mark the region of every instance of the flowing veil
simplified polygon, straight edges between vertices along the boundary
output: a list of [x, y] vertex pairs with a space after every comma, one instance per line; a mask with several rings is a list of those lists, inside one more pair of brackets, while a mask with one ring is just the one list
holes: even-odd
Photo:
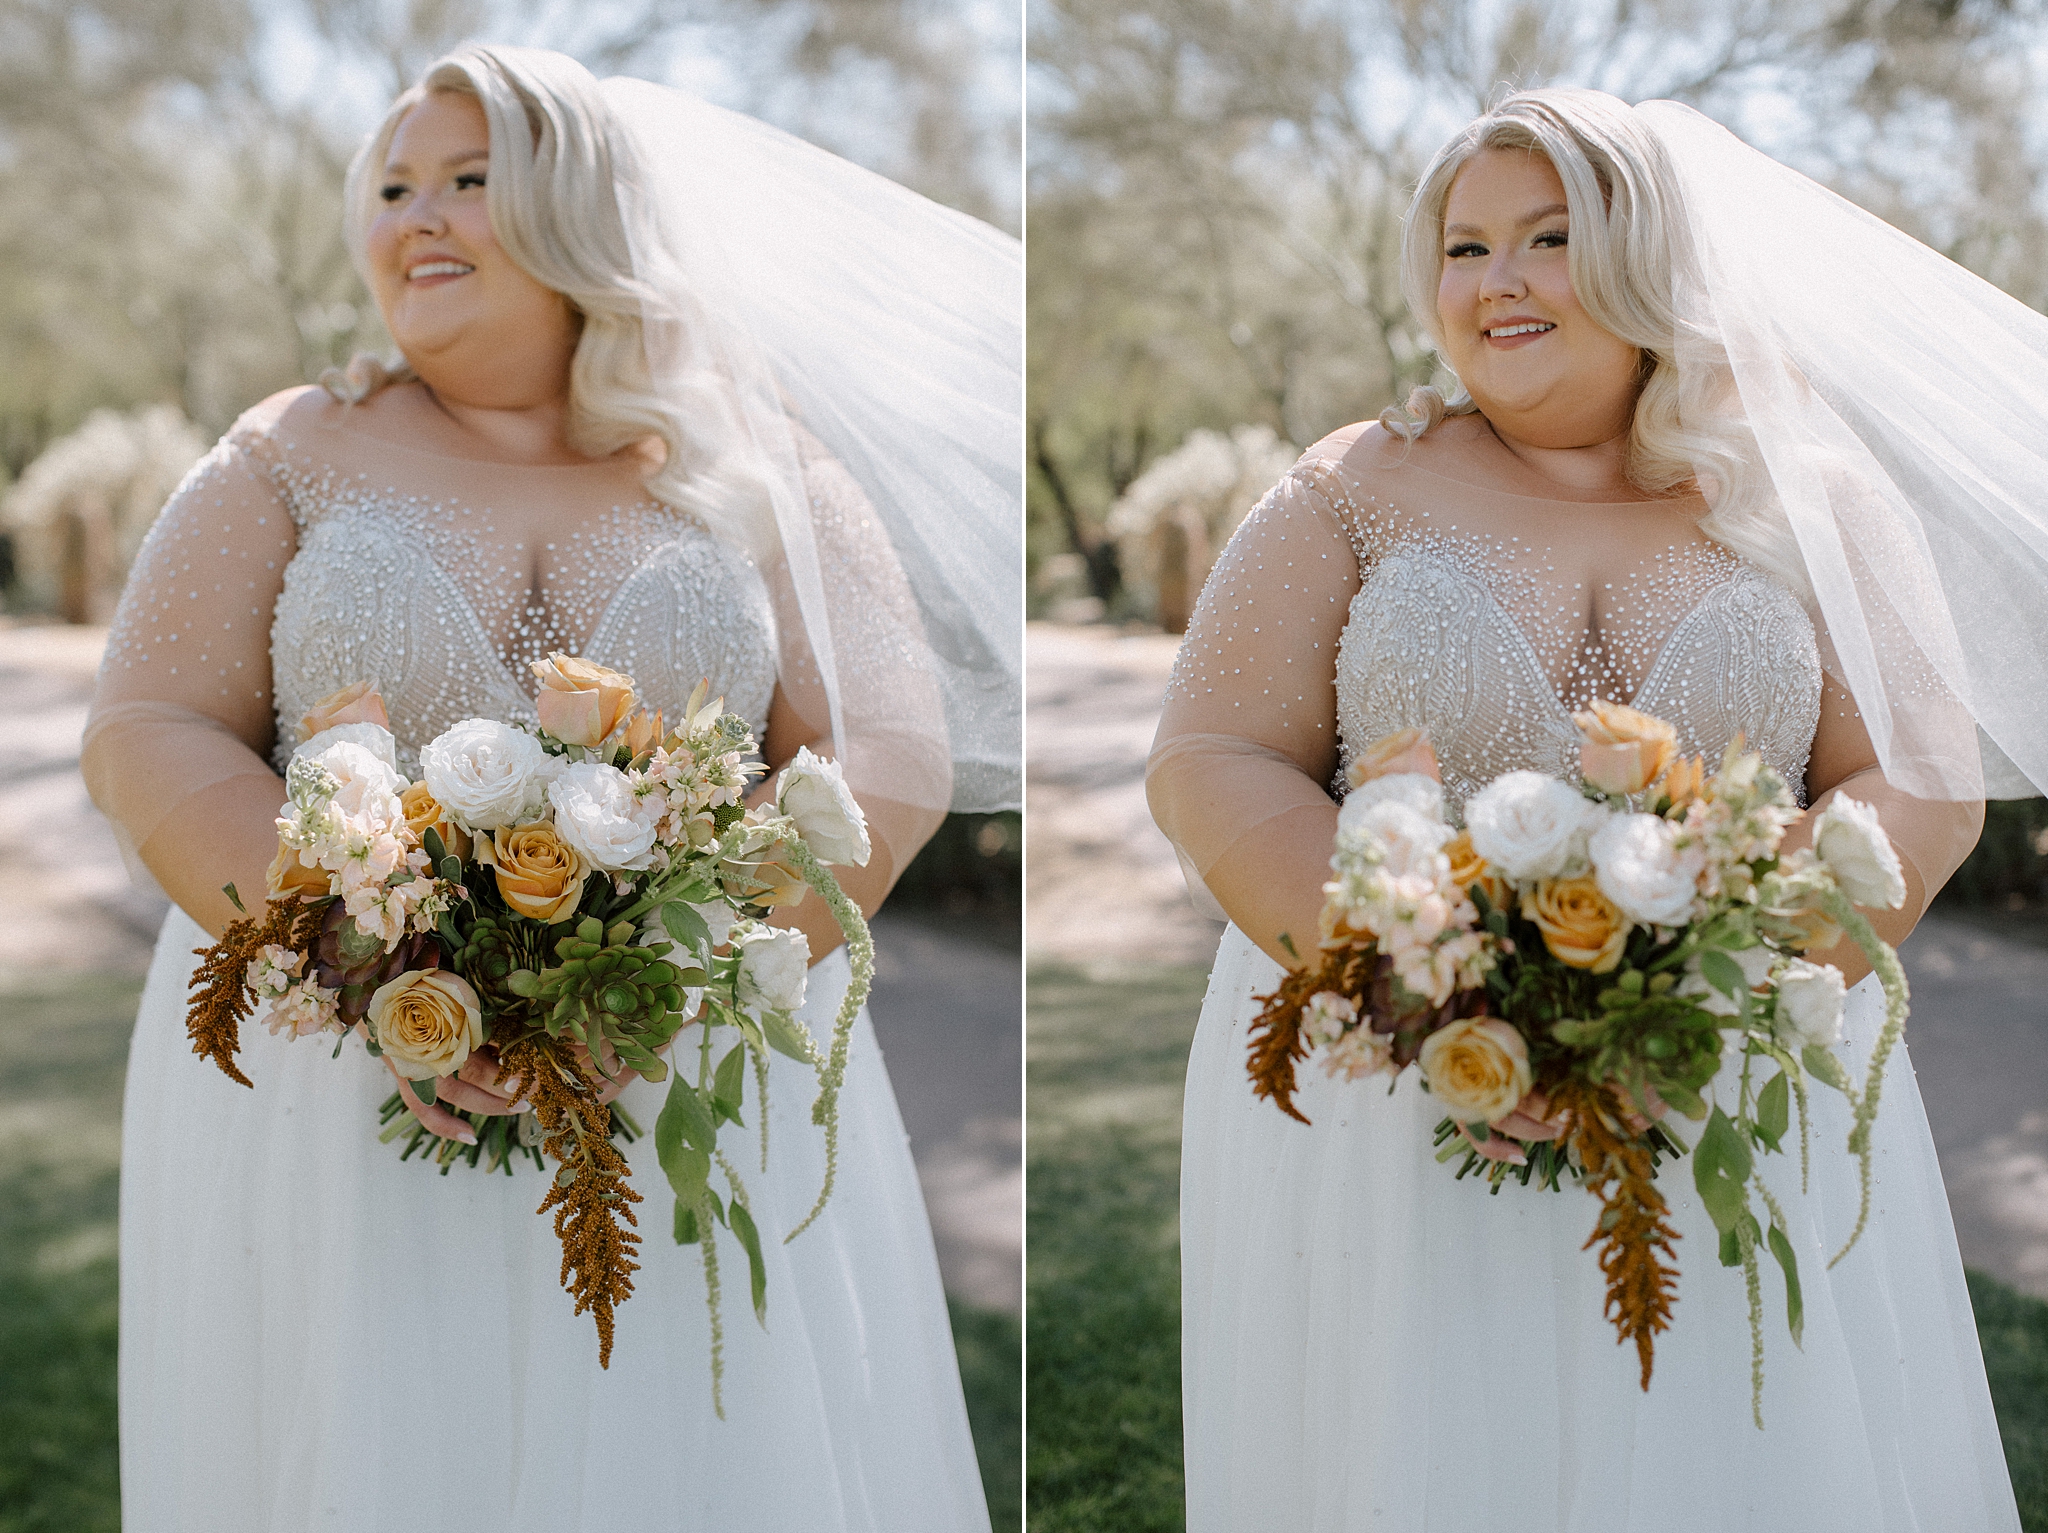
[[[633, 148], [617, 179], [636, 276], [650, 289], [642, 304], [655, 387], [709, 361], [738, 402], [744, 435], [771, 483], [776, 533], [851, 785], [929, 810], [987, 811], [1021, 806], [1021, 364], [1022, 264], [1017, 240], [758, 121], [646, 81], [615, 77], [601, 88]], [[922, 636], [918, 668], [934, 681], [943, 722], [904, 692], [902, 656], [874, 653], [912, 641], [864, 623], [873, 573], [852, 543], [813, 523], [800, 461], [805, 436], [815, 437], [865, 492], [913, 599]], [[928, 731], [943, 728], [950, 783], [917, 766]]]
[[1824, 629], [1824, 662], [1851, 690], [1890, 782], [1923, 799], [2031, 796], [2048, 781], [2048, 341], [2048, 318], [1851, 203], [1752, 148], [1692, 108], [1661, 100], [1635, 108], [1669, 156], [1682, 188], [1692, 248], [1678, 270], [1680, 380], [1736, 409], [1754, 436], [1762, 472], [1740, 495], [1789, 523]]

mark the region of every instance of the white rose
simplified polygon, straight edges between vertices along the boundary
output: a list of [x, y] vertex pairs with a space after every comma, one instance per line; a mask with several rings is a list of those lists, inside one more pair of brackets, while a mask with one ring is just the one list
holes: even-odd
[[1678, 927], [1690, 919], [1705, 856], [1698, 847], [1679, 848], [1676, 844], [1683, 828], [1657, 815], [1631, 813], [1613, 815], [1590, 836], [1588, 847], [1599, 889], [1634, 922], [1650, 926]]
[[402, 823], [404, 816], [399, 796], [407, 785], [396, 769], [366, 746], [346, 740], [338, 740], [304, 759], [329, 773], [337, 785], [330, 804], [357, 825]]
[[737, 934], [734, 942], [740, 952], [739, 997], [742, 1006], [753, 1011], [795, 1013], [805, 1000], [809, 960], [808, 942], [803, 932], [757, 924]]
[[1799, 1048], [1807, 1046], [1830, 1047], [1841, 1041], [1846, 989], [1843, 975], [1834, 967], [1795, 959], [1786, 964], [1778, 977], [1776, 1015], [1778, 1034], [1788, 1047]]
[[549, 757], [534, 737], [500, 722], [477, 718], [457, 723], [425, 746], [420, 753], [424, 780], [435, 800], [463, 829], [490, 830], [522, 823], [537, 813], [552, 774]]
[[1561, 876], [1585, 856], [1587, 839], [1608, 812], [1584, 798], [1575, 788], [1535, 772], [1519, 771], [1502, 775], [1470, 800], [1465, 812], [1474, 850], [1492, 867], [1515, 884]]
[[[1713, 1015], [1732, 1017], [1740, 1014], [1739, 1002], [1713, 987], [1704, 977], [1699, 956], [1695, 955], [1685, 964], [1684, 977], [1675, 990], [1678, 995], [1691, 999], [1703, 1010]], [[1726, 954], [1741, 967], [1747, 986], [1752, 990], [1765, 983], [1779, 955], [1767, 946], [1760, 945]]]
[[636, 871], [649, 867], [654, 859], [655, 831], [665, 806], [657, 796], [637, 797], [626, 774], [602, 762], [581, 762], [565, 767], [546, 790], [558, 836], [593, 866], [609, 872]]
[[332, 745], [344, 742], [360, 746], [368, 750], [396, 772], [395, 741], [390, 730], [371, 722], [356, 722], [333, 726], [317, 733], [294, 748], [293, 756], [316, 757]]
[[1397, 798], [1368, 805], [1363, 811], [1353, 815], [1348, 827], [1340, 817], [1340, 847], [1346, 840], [1368, 842], [1381, 849], [1384, 855], [1383, 869], [1392, 878], [1419, 874], [1433, 879], [1448, 871], [1440, 850], [1455, 832], [1440, 820], [1430, 818]]
[[1348, 791], [1340, 811], [1339, 829], [1346, 828], [1368, 809], [1382, 802], [1400, 802], [1428, 818], [1441, 821], [1444, 816], [1443, 790], [1438, 782], [1422, 773], [1397, 773], [1372, 779]]
[[840, 764], [816, 755], [802, 746], [778, 779], [776, 792], [779, 811], [795, 820], [805, 842], [820, 861], [828, 864], [866, 866], [871, 850], [864, 814], [848, 788]]
[[1853, 904], [1869, 908], [1895, 909], [1903, 904], [1907, 893], [1900, 861], [1872, 806], [1838, 794], [1820, 815], [1814, 835], [1814, 849]]

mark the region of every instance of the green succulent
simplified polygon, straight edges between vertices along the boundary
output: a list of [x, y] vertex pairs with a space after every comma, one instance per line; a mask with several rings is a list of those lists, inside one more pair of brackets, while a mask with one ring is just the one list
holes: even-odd
[[538, 967], [539, 958], [538, 939], [542, 933], [514, 916], [479, 913], [451, 947], [451, 966], [466, 979], [486, 1002], [486, 1013], [495, 1020], [530, 1021], [533, 1008], [531, 1002], [514, 989], [509, 981], [514, 972]]
[[585, 917], [555, 946], [560, 963], [537, 973], [523, 968], [509, 971], [504, 982], [509, 991], [534, 1003], [534, 1020], [554, 1038], [567, 1032], [597, 1056], [599, 1038], [610, 1042], [624, 1063], [650, 1080], [664, 1079], [668, 1069], [657, 1053], [689, 1019], [683, 1013], [685, 987], [704, 984], [706, 977], [702, 969], [678, 967], [654, 949], [633, 943], [637, 929], [632, 921], [617, 921], [608, 929], [596, 917]]

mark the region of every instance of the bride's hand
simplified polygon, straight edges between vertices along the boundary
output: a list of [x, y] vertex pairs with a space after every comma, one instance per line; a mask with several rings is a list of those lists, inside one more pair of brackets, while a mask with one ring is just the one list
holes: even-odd
[[433, 1134], [467, 1143], [475, 1143], [474, 1132], [466, 1121], [443, 1105], [492, 1116], [509, 1115], [525, 1110], [516, 1095], [517, 1080], [501, 1080], [496, 1051], [487, 1045], [473, 1051], [455, 1076], [442, 1079], [437, 1088], [438, 1102], [432, 1106], [422, 1106], [410, 1080], [398, 1074], [387, 1057], [385, 1063], [398, 1081], [401, 1099], [414, 1118]]

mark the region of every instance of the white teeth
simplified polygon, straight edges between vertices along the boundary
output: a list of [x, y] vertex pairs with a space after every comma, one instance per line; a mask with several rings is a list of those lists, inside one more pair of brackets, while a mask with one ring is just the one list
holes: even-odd
[[439, 275], [460, 275], [469, 273], [475, 268], [462, 263], [450, 261], [440, 261], [421, 264], [410, 269], [407, 274], [408, 280]]
[[1532, 322], [1490, 330], [1486, 332], [1491, 338], [1506, 338], [1531, 333], [1544, 333], [1555, 328], [1554, 324], [1543, 322]]

